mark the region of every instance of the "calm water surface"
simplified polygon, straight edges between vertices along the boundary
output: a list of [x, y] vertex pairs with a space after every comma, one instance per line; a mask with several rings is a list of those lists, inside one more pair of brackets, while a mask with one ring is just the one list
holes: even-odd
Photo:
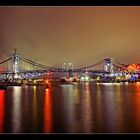
[[37, 87], [33, 86], [27, 87], [13, 86], [15, 87], [9, 87], [5, 90], [0, 90], [0, 133], [140, 133], [140, 84], [105, 84], [83, 83], [76, 83], [67, 85], [62, 83], [51, 84], [50, 89], [46, 89], [42, 86]]

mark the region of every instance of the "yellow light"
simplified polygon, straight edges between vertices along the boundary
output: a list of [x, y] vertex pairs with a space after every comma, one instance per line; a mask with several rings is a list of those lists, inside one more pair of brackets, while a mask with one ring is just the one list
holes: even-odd
[[118, 75], [115, 79], [120, 81], [121, 79], [120, 75], [119, 77]]
[[117, 83], [118, 86], [120, 86], [120, 83]]
[[87, 77], [86, 75], [85, 80], [88, 81], [89, 79], [88, 75]]
[[15, 79], [19, 77], [18, 76], [16, 73], [14, 76]]
[[49, 90], [48, 88], [45, 89], [46, 91], [47, 94]]
[[81, 77], [81, 80], [84, 80], [84, 77]]
[[100, 77], [98, 75], [97, 80], [100, 80]]

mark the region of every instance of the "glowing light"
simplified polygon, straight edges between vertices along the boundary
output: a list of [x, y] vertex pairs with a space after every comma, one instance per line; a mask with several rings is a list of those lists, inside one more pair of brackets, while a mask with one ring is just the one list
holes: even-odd
[[140, 108], [139, 110], [140, 104], [140, 97], [139, 99], [140, 93], [140, 85], [139, 84], [135, 84], [134, 86], [135, 90], [135, 95], [133, 99], [135, 103], [134, 106], [135, 104], [134, 108], [134, 112], [135, 112], [134, 116], [135, 118], [133, 119], [137, 120], [136, 123], [137, 121], [136, 125], [136, 129], [139, 130], [140, 130], [140, 124], [139, 126], [140, 120]]
[[47, 83], [45, 84], [48, 84], [48, 80], [44, 81]]
[[5, 109], [5, 91], [4, 90], [0, 90], [0, 132], [1, 134], [4, 130], [4, 123]]
[[120, 86], [120, 83], [117, 83], [118, 86]]
[[46, 91], [47, 94], [49, 91], [49, 89], [48, 88], [45, 89]]
[[140, 69], [140, 65], [138, 64], [133, 64], [135, 63], [131, 64], [127, 67], [129, 71], [132, 71], [130, 72], [135, 71], [139, 71]]
[[114, 74], [110, 74], [110, 76], [114, 76]]
[[122, 79], [120, 77], [116, 77], [117, 81], [118, 80]]
[[17, 133], [21, 131], [21, 124], [22, 126], [21, 122], [20, 124], [22, 116], [21, 111], [21, 95], [22, 91], [21, 93], [21, 87], [15, 86], [17, 87], [13, 87], [13, 94], [12, 92], [13, 98], [12, 97], [13, 101], [12, 118], [12, 131], [13, 133]]
[[16, 73], [14, 76], [15, 80], [16, 79], [19, 77]]
[[87, 77], [86, 75], [85, 80], [88, 81], [89, 79], [88, 75]]
[[100, 80], [100, 77], [98, 75], [97, 80]]
[[46, 92], [44, 100], [44, 132], [48, 133], [51, 132], [52, 132], [52, 101], [51, 97], [52, 99], [51, 94], [49, 89], [46, 89]]
[[82, 82], [84, 79], [84, 77], [81, 77]]
[[36, 113], [38, 113], [37, 110], [37, 93], [36, 86], [33, 86], [33, 113], [32, 118], [34, 122], [36, 122], [38, 114]]
[[103, 85], [109, 85], [107, 86], [111, 85], [114, 85], [114, 83], [99, 83]]
[[132, 77], [130, 76], [132, 75], [128, 74], [127, 73], [126, 78], [130, 79]]
[[74, 79], [71, 77], [68, 79], [71, 81]]

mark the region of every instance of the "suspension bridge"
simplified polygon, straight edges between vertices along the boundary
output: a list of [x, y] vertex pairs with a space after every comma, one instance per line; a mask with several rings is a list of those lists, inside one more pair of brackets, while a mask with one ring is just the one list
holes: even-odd
[[115, 80], [120, 80], [120, 77], [126, 77], [130, 76], [126, 79], [133, 80], [130, 78], [131, 76], [135, 80], [139, 78], [140, 72], [138, 71], [133, 71], [133, 73], [128, 69], [127, 65], [122, 64], [119, 62], [110, 58], [106, 58], [101, 60], [94, 64], [80, 68], [73, 68], [70, 64], [69, 67], [60, 67], [62, 68], [57, 67], [53, 67], [45, 65], [39, 63], [24, 57], [20, 56], [15, 50], [14, 54], [9, 58], [1, 62], [0, 63], [0, 83], [5, 82], [7, 82], [14, 85], [15, 83], [17, 84], [20, 80], [20, 83], [24, 81], [25, 80], [29, 81], [32, 80], [37, 80], [43, 78], [49, 78], [49, 80], [56, 80], [56, 79], [60, 81], [62, 77], [66, 77], [68, 79], [72, 79], [76, 77], [78, 80], [83, 81], [89, 81], [89, 76], [91, 80], [92, 79], [96, 78], [97, 81], [110, 79], [112, 79], [108, 81]]

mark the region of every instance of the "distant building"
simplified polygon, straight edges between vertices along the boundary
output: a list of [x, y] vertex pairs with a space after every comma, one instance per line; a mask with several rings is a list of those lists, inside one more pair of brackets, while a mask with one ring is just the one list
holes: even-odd
[[135, 63], [128, 65], [128, 67], [127, 68], [129, 72], [136, 72], [140, 71], [140, 64], [136, 64]]

